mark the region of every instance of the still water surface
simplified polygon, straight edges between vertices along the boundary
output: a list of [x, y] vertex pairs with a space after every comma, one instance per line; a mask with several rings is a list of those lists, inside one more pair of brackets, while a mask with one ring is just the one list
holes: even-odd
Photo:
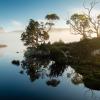
[[[87, 88], [81, 80], [82, 76], [80, 75], [78, 75], [80, 81], [79, 84], [74, 84], [76, 83], [72, 81], [75, 77], [77, 73], [75, 73], [75, 70], [69, 66], [66, 65], [66, 69], [65, 67], [63, 71], [61, 71], [61, 75], [50, 77], [49, 78], [47, 74], [48, 74], [50, 69], [45, 69], [45, 72], [43, 72], [44, 70], [40, 73], [39, 72], [39, 77], [33, 80], [31, 79], [30, 74], [29, 76], [26, 72], [25, 73], [26, 69], [23, 74], [19, 72], [22, 70], [22, 67], [11, 64], [12, 59], [23, 60], [23, 55], [25, 48], [20, 40], [20, 34], [14, 33], [10, 33], [8, 34], [0, 34], [0, 43], [2, 43], [8, 45], [6, 48], [1, 48], [0, 51], [0, 99], [3, 100], [22, 100], [20, 99], [27, 100], [100, 100], [100, 91]], [[59, 83], [55, 85], [46, 84], [48, 83], [47, 82], [50, 80], [55, 80]], [[50, 66], [50, 62], [49, 65], [47, 66]], [[20, 53], [15, 53], [18, 52]]]

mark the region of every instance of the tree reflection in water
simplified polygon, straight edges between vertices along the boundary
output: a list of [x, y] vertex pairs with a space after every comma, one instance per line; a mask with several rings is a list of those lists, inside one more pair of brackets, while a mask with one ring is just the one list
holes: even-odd
[[[100, 70], [99, 66], [87, 65], [80, 65], [82, 66], [78, 66], [74, 67], [76, 73], [78, 73], [82, 75], [83, 77], [83, 82], [85, 86], [86, 87], [93, 90], [100, 90]], [[78, 75], [76, 78], [79, 77]]]
[[22, 68], [25, 72], [26, 70], [27, 75], [29, 76], [31, 81], [33, 82], [34, 81], [37, 79], [41, 78], [39, 77], [43, 78], [48, 75], [47, 70], [52, 62], [51, 62], [47, 59], [39, 59], [33, 58], [35, 59], [31, 58], [25, 58], [27, 59], [23, 60], [21, 66], [22, 64]]
[[49, 87], [49, 85], [55, 87], [59, 85], [60, 81], [55, 79], [50, 79], [52, 80], [49, 80], [46, 82]]
[[85, 65], [73, 65], [70, 67], [74, 70], [70, 71], [68, 71], [68, 68], [67, 63], [62, 64], [64, 63], [58, 64], [56, 61], [56, 59], [60, 58], [57, 56], [58, 58], [53, 59], [53, 61], [49, 58], [51, 57], [42, 58], [38, 56], [39, 57], [33, 56], [25, 56], [24, 59], [21, 64], [22, 70], [20, 72], [21, 74], [25, 73], [29, 76], [31, 81], [34, 82], [34, 81], [39, 79], [40, 78], [45, 79], [43, 78], [47, 78], [46, 84], [49, 86], [56, 87], [61, 83], [61, 81], [59, 77], [63, 75], [63, 73], [67, 70], [66, 76], [66, 80], [68, 78], [70, 78], [72, 83], [75, 85], [84, 84], [84, 85], [88, 90], [89, 91], [85, 92], [86, 94], [91, 92], [91, 97], [93, 98], [95, 97], [96, 99], [95, 94], [95, 90], [100, 90], [100, 70], [99, 66]]
[[[29, 56], [24, 55], [24, 59], [21, 63], [22, 70], [20, 72], [22, 75], [25, 71], [26, 72], [32, 82], [40, 78], [42, 78], [42, 79], [46, 77], [49, 78], [47, 82], [45, 83], [49, 86], [51, 86], [55, 87], [59, 85], [60, 81], [60, 80], [57, 79], [60, 75], [61, 77], [67, 67], [65, 63], [63, 65], [62, 63], [60, 64], [56, 63], [56, 60], [54, 61], [51, 60], [50, 57], [43, 57], [28, 55]], [[31, 54], [26, 52], [29, 52], [27, 51], [26, 51], [25, 54]]]
[[76, 85], [77, 85], [78, 82], [78, 84], [83, 83], [85, 87], [86, 89], [87, 87], [87, 91], [85, 91], [85, 95], [88, 94], [86, 95], [91, 94], [91, 99], [100, 100], [100, 97], [97, 97], [96, 95], [96, 91], [100, 91], [100, 67], [99, 66], [87, 65], [83, 65], [79, 66], [73, 67], [75, 69], [75, 73], [76, 73], [75, 77], [72, 78], [72, 83]]

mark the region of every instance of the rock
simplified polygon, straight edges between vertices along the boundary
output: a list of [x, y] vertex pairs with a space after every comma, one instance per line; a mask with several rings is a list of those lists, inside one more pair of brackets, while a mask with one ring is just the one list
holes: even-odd
[[20, 74], [23, 74], [25, 72], [22, 70], [21, 69]]
[[55, 87], [61, 82], [59, 80], [54, 79], [47, 81], [47, 83], [48, 87], [49, 85], [53, 87]]
[[19, 66], [20, 65], [20, 61], [18, 60], [14, 60], [13, 59], [12, 64]]

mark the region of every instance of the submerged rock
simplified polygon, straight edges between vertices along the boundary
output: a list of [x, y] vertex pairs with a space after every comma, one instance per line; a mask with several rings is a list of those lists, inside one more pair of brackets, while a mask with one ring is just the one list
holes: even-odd
[[61, 82], [59, 80], [53, 79], [48, 81], [47, 82], [48, 87], [49, 85], [53, 87], [59, 86], [57, 85]]
[[21, 69], [20, 74], [23, 74], [25, 72], [22, 70]]
[[18, 60], [14, 60], [13, 59], [12, 64], [19, 66], [20, 65], [20, 61]]

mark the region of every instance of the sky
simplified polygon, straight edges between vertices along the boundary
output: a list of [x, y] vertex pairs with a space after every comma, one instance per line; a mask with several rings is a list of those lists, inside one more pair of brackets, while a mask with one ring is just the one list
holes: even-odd
[[[69, 17], [71, 13], [75, 12], [77, 10], [81, 10], [82, 8], [83, 0], [0, 0], [0, 27], [2, 27], [7, 31], [21, 30], [26, 29], [24, 28], [28, 25], [29, 19], [33, 19], [41, 21], [42, 20], [44, 20], [45, 15], [51, 13], [55, 13], [60, 16], [60, 20], [61, 21], [57, 22], [57, 27], [66, 27], [66, 21], [68, 17]], [[90, 0], [86, 0], [88, 1]], [[97, 9], [99, 9], [98, 7]]]

